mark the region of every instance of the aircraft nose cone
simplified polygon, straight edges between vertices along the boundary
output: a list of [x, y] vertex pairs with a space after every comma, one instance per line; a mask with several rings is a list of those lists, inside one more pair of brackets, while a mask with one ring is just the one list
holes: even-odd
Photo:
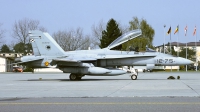
[[184, 59], [183, 61], [184, 65], [187, 65], [194, 64], [194, 62], [188, 59]]
[[189, 59], [190, 63], [189, 61], [190, 64], [194, 64], [194, 62], [190, 60]]
[[183, 57], [178, 57], [177, 62], [178, 65], [189, 65], [194, 63], [194, 62], [188, 59], [182, 58]]

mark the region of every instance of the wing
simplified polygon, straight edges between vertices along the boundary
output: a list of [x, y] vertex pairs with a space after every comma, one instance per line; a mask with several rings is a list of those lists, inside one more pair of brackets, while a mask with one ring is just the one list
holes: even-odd
[[66, 66], [81, 66], [83, 62], [91, 63], [97, 60], [98, 59], [85, 57], [83, 59], [82, 57], [76, 58], [78, 57], [74, 58], [70, 58], [66, 57], [68, 58], [57, 59], [53, 59], [51, 63], [50, 62], [51, 65]]

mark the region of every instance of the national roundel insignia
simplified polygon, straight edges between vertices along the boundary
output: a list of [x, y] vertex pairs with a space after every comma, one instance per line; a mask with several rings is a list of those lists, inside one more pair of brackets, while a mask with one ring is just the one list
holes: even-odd
[[50, 44], [49, 46], [48, 44], [46, 47], [47, 50], [50, 50], [51, 48]]
[[46, 67], [47, 66], [49, 65], [49, 62], [46, 62], [44, 63]]

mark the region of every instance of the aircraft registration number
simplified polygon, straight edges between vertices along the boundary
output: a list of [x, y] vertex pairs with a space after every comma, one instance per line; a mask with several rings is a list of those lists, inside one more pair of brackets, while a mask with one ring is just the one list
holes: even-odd
[[157, 61], [156, 59], [157, 63], [173, 63], [174, 62], [173, 59], [157, 59]]

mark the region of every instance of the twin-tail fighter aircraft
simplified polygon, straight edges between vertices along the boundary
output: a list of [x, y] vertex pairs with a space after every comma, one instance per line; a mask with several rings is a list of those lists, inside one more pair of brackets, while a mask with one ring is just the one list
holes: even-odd
[[[109, 50], [127, 41], [137, 37], [141, 35], [142, 33], [140, 29], [136, 29], [124, 34], [111, 43], [107, 48], [90, 50], [83, 50], [71, 51], [65, 52], [49, 34], [45, 32], [37, 31], [29, 31], [30, 40], [33, 49], [34, 55], [30, 56], [25, 56], [15, 59], [16, 62], [32, 68], [46, 68], [54, 66], [59, 69], [63, 71], [63, 73], [70, 73], [69, 78], [71, 80], [81, 80], [82, 77], [86, 75], [95, 76], [113, 76], [122, 75], [127, 73], [127, 71], [116, 68], [122, 66], [146, 66], [147, 69], [152, 69], [156, 66], [170, 66], [185, 65], [193, 63], [192, 61], [179, 57], [175, 57], [171, 55], [149, 50], [145, 52], [131, 51], [127, 52], [125, 51]], [[131, 80], [137, 80], [138, 72], [131, 72]]]

